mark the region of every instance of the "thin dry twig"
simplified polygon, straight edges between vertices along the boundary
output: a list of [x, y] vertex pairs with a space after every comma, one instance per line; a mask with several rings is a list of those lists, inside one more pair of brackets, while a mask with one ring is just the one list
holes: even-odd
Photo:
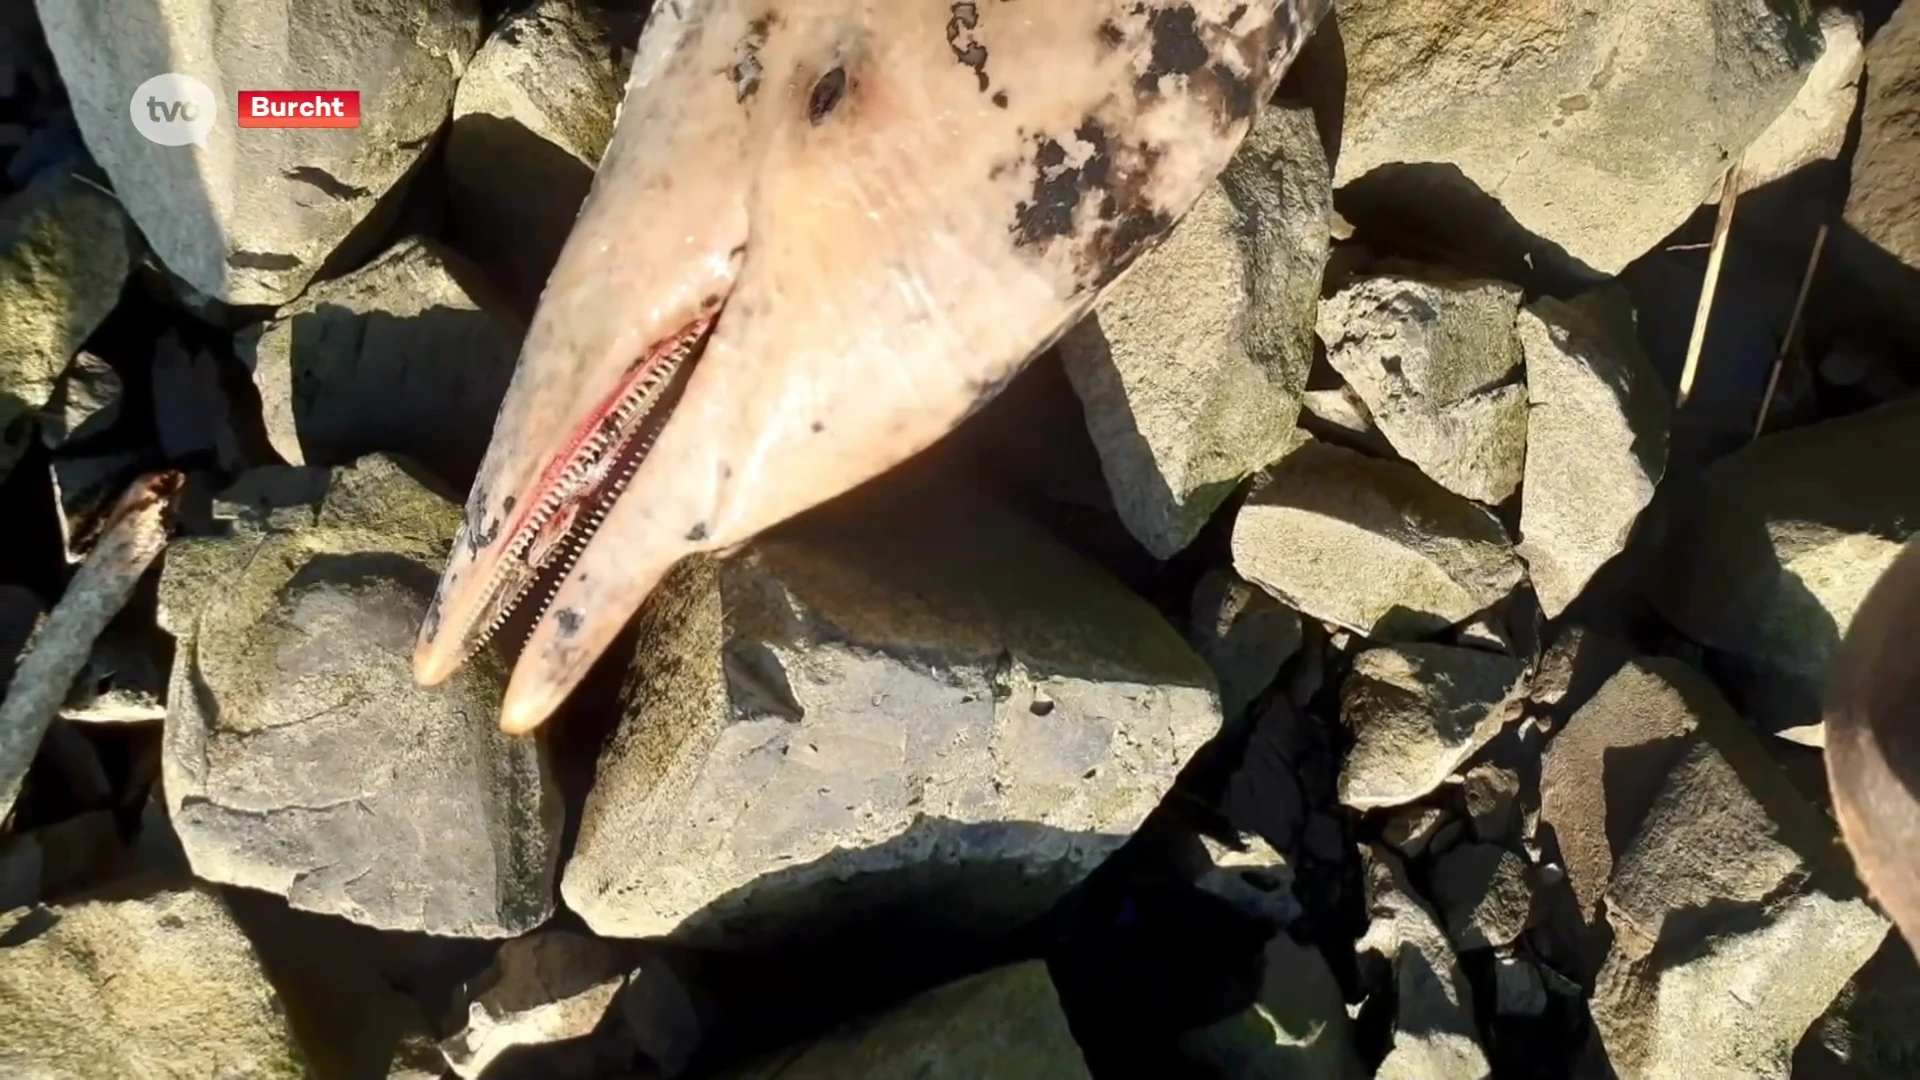
[[1777, 353], [1755, 423], [1752, 439], [1758, 439], [1762, 432], [1788, 355], [1798, 332], [1804, 309], [1828, 233], [1828, 225], [1824, 223], [1818, 229], [1786, 330]]
[[1719, 207], [1706, 270], [1679, 385], [1677, 404], [1683, 407], [1689, 398], [1697, 371], [1739, 192], [1742, 157], [1736, 157], [1723, 176]]
[[127, 601], [139, 579], [165, 547], [183, 477], [176, 471], [149, 474], [134, 481], [115, 506], [98, 542], [74, 576], [27, 653], [18, 664], [4, 702], [0, 702], [0, 820], [9, 814], [45, 733], [91, 653], [94, 642]]

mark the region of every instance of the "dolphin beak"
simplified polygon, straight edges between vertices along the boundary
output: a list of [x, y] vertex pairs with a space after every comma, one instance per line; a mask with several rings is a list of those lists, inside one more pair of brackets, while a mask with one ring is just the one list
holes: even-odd
[[[1187, 212], [1229, 159], [1318, 18], [1317, 3], [1191, 6], [1182, 0], [1060, 0], [1027, 6], [816, 0], [780, 11], [760, 0], [654, 5], [613, 140], [540, 302], [415, 653], [416, 677], [429, 685], [445, 679], [510, 620], [532, 617], [502, 704], [500, 725], [513, 734], [534, 729], [560, 705], [677, 561], [699, 552], [723, 551], [879, 475], [944, 437], [1086, 312], [1098, 296]], [[976, 31], [991, 60], [963, 44]]]

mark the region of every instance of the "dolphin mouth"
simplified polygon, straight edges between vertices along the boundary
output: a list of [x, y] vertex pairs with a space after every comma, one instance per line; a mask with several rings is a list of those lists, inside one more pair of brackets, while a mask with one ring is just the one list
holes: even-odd
[[494, 566], [480, 589], [481, 602], [462, 630], [459, 647], [450, 654], [420, 650], [415, 657], [416, 676], [428, 686], [440, 682], [511, 626], [519, 629], [513, 644], [521, 646], [546, 616], [559, 588], [647, 458], [678, 404], [719, 319], [722, 301], [647, 349], [623, 372], [617, 384], [574, 426], [532, 486], [522, 492]]

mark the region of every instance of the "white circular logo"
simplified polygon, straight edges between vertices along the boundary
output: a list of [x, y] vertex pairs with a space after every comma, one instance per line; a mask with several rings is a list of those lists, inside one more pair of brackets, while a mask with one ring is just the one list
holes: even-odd
[[178, 73], [166, 73], [146, 80], [135, 91], [129, 104], [131, 121], [138, 132], [149, 141], [165, 146], [204, 145], [218, 113], [218, 101], [212, 89], [194, 77]]

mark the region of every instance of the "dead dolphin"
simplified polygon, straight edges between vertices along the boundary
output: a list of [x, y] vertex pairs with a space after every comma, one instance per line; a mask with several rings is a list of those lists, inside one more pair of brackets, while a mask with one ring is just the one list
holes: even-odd
[[693, 553], [724, 550], [874, 477], [938, 441], [1088, 311], [1098, 296], [1187, 212], [1228, 161], [1325, 11], [1327, 0], [655, 0], [614, 135], [542, 296], [415, 653], [417, 679], [441, 682], [518, 608], [536, 612], [503, 702], [500, 723], [510, 733], [532, 730], [559, 705], [675, 562]]

